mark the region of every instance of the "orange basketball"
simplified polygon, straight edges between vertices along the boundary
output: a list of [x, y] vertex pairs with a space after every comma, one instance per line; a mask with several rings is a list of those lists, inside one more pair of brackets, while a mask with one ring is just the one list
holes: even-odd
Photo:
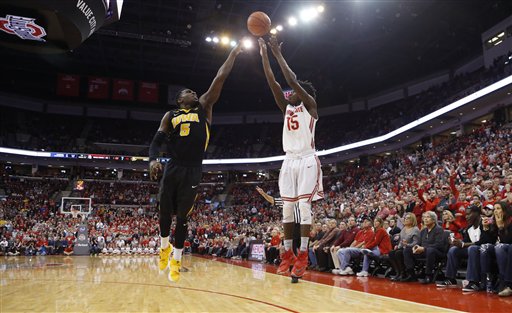
[[259, 11], [256, 11], [251, 14], [248, 18], [247, 23], [247, 27], [250, 33], [256, 36], [260, 37], [266, 34], [270, 31], [271, 27], [271, 21], [268, 15], [263, 12]]

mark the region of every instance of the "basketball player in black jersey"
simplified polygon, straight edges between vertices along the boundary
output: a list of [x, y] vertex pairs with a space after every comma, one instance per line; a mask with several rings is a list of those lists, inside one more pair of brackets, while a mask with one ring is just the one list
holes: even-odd
[[[176, 101], [178, 108], [166, 113], [161, 121], [160, 126], [151, 143], [149, 153], [151, 179], [157, 180], [163, 169], [163, 174], [160, 184], [159, 200], [161, 248], [160, 253], [159, 269], [163, 271], [170, 266], [169, 279], [174, 282], [179, 281], [180, 277], [181, 260], [184, 243], [187, 233], [187, 218], [192, 211], [202, 173], [202, 162], [210, 136], [210, 126], [212, 119], [212, 107], [219, 98], [224, 82], [230, 73], [237, 55], [243, 50], [239, 43], [230, 53], [227, 59], [218, 71], [207, 92], [198, 98], [197, 93], [189, 89], [182, 89], [176, 95]], [[162, 145], [166, 140], [171, 160], [165, 166], [164, 171], [162, 165], [157, 159]], [[173, 249], [169, 242], [170, 228], [173, 214], [178, 218], [175, 231], [175, 246], [173, 257], [169, 262], [170, 255]]]

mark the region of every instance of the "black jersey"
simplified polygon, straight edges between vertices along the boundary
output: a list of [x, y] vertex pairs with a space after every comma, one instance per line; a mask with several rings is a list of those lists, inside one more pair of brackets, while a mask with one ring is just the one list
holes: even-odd
[[177, 109], [171, 111], [170, 120], [171, 131], [169, 135], [168, 152], [173, 163], [178, 165], [193, 166], [201, 166], [207, 146], [209, 141], [210, 133], [209, 125], [207, 120], [205, 111], [199, 104], [197, 107], [189, 109]]

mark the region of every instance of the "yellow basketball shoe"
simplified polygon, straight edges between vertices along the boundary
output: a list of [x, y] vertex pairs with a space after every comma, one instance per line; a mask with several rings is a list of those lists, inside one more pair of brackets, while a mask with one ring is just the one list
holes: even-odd
[[166, 248], [160, 248], [159, 271], [165, 271], [169, 265], [169, 260], [173, 247], [170, 243], [169, 246]]
[[181, 261], [178, 261], [173, 258], [170, 261], [170, 267], [169, 276], [169, 280], [173, 282], [178, 282], [180, 279], [180, 273], [181, 265]]

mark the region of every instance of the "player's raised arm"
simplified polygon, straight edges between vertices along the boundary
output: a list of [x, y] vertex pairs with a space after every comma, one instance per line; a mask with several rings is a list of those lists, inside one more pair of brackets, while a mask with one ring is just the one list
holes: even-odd
[[232, 50], [223, 65], [219, 69], [216, 76], [213, 80], [207, 92], [204, 93], [199, 99], [200, 104], [202, 105], [206, 112], [208, 121], [211, 123], [212, 121], [212, 106], [216, 103], [220, 96], [223, 85], [226, 79], [230, 73], [234, 64], [235, 59], [242, 50], [241, 43], [238, 43]]
[[297, 79], [296, 75], [291, 69], [284, 58], [281, 52], [281, 48], [282, 42], [278, 43], [276, 36], [271, 36], [269, 43], [273, 54], [276, 58], [278, 62], [288, 84], [295, 92], [303, 103], [310, 114], [316, 119], [318, 118], [317, 108], [317, 104], [315, 99], [309, 94], [304, 90]]
[[273, 94], [275, 100], [277, 105], [283, 113], [286, 110], [287, 102], [283, 94], [282, 89], [280, 85], [276, 80], [271, 67], [268, 56], [267, 47], [265, 41], [261, 38], [259, 38], [258, 41], [260, 49], [260, 54], [262, 58], [262, 62], [265, 75], [267, 81]]

